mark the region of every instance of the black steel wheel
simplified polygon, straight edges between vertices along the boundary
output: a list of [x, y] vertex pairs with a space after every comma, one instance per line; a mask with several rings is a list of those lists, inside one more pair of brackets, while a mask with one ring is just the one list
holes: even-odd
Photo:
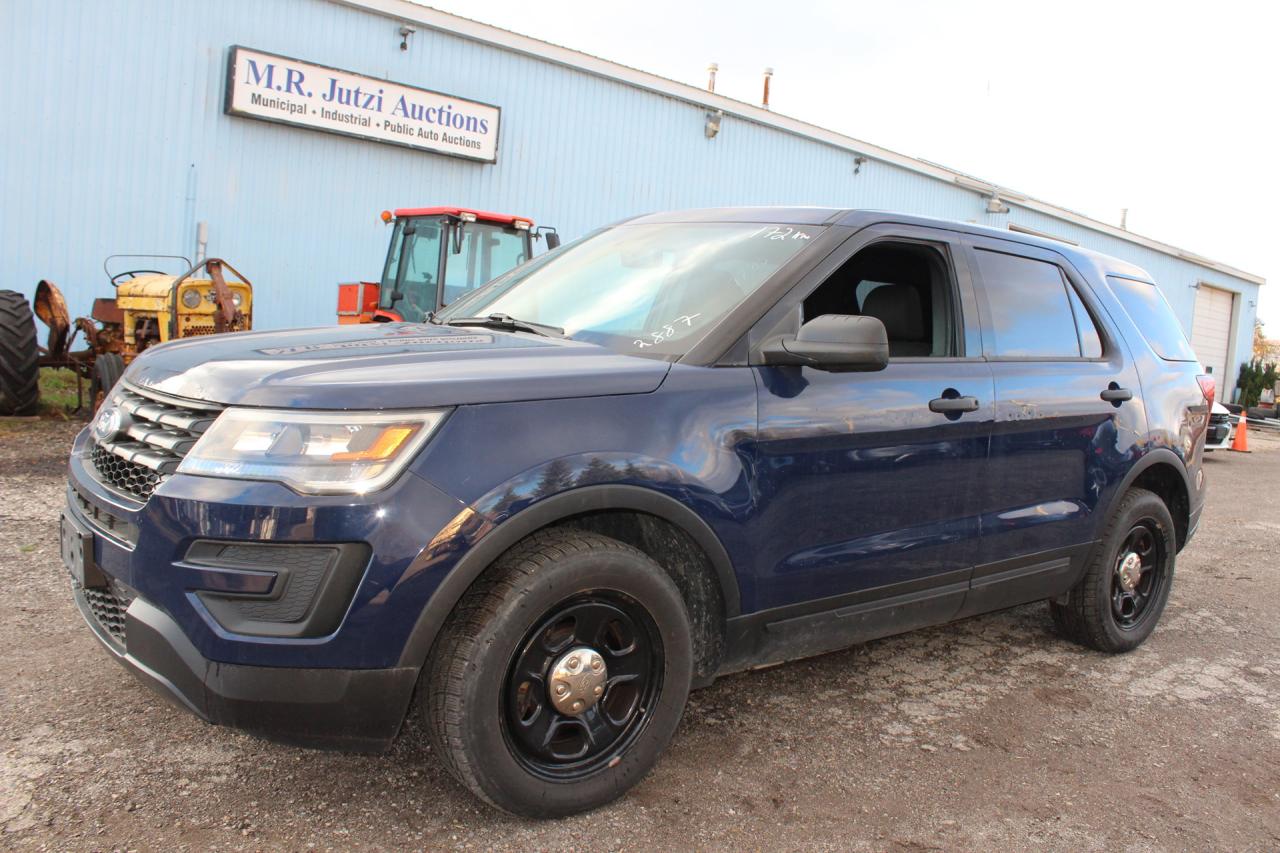
[[1112, 577], [1111, 603], [1113, 617], [1122, 629], [1131, 630], [1154, 612], [1152, 605], [1158, 598], [1163, 585], [1164, 569], [1166, 564], [1161, 534], [1150, 519], [1143, 519], [1131, 528], [1120, 547]]
[[[597, 589], [555, 606], [526, 637], [517, 651], [507, 681], [503, 722], [510, 746], [517, 758], [531, 771], [551, 779], [578, 779], [608, 765], [627, 749], [643, 725], [647, 708], [651, 707], [662, 683], [662, 642], [653, 618], [635, 600], [618, 593]], [[584, 696], [575, 695], [572, 670], [586, 671]], [[592, 670], [592, 662], [599, 663], [598, 672]]]
[[0, 415], [33, 415], [37, 413], [39, 402], [39, 353], [34, 315], [26, 297], [14, 291], [0, 290]]
[[691, 627], [679, 590], [664, 569], [637, 549], [606, 536], [569, 529], [536, 532], [506, 553], [476, 580], [448, 619], [424, 669], [421, 691], [426, 728], [436, 752], [462, 785], [487, 802], [509, 812], [532, 817], [557, 817], [584, 811], [618, 798], [645, 776], [672, 737], [682, 714], [692, 675]]
[[1055, 625], [1069, 638], [1083, 645], [1103, 651], [1122, 652], [1131, 650], [1142, 644], [1152, 633], [1166, 605], [1172, 585], [1177, 548], [1176, 531], [1168, 508], [1158, 495], [1135, 487], [1122, 497], [1108, 524], [1102, 541], [1089, 563], [1081, 580], [1069, 591], [1065, 602], [1051, 600], [1050, 607]]

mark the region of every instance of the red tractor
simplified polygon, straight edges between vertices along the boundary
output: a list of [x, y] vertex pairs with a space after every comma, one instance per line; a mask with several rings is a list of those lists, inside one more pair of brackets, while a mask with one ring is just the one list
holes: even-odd
[[547, 251], [560, 246], [559, 236], [552, 227], [535, 228], [531, 219], [456, 207], [402, 208], [380, 214], [383, 221], [394, 225], [380, 282], [340, 283], [337, 316], [340, 324], [392, 321], [422, 322], [438, 309], [533, 257], [533, 242], [545, 238]]

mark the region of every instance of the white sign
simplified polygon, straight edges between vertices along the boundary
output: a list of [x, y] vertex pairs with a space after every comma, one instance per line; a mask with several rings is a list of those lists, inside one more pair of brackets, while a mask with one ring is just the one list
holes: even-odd
[[225, 107], [227, 113], [337, 133], [491, 163], [496, 162], [500, 111], [498, 107], [237, 46], [230, 50]]

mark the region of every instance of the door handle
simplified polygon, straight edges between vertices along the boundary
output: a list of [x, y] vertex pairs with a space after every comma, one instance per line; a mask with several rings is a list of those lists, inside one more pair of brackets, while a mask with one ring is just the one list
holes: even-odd
[[1115, 383], [1111, 383], [1111, 386], [1101, 392], [1099, 396], [1103, 401], [1115, 403], [1131, 400], [1133, 397], [1133, 392], [1128, 389], [1120, 387]]
[[977, 411], [981, 405], [975, 396], [958, 396], [956, 397], [942, 397], [931, 400], [928, 405], [931, 412], [946, 414], [961, 413]]

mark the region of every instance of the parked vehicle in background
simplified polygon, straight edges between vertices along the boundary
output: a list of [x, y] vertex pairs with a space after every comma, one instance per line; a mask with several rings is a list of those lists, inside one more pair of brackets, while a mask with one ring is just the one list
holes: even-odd
[[548, 227], [535, 228], [531, 219], [457, 207], [403, 208], [382, 212], [381, 219], [393, 227], [381, 281], [339, 284], [338, 319], [340, 324], [397, 321], [420, 322], [440, 308], [533, 257], [534, 241], [545, 238], [548, 252], [561, 245], [556, 230]]
[[[80, 381], [89, 381], [89, 402], [95, 411], [133, 358], [153, 344], [195, 336], [249, 330], [252, 326], [252, 284], [226, 261], [213, 257], [194, 264], [184, 257], [161, 255], [112, 255], [104, 261], [103, 270], [115, 291], [114, 298], [95, 298], [91, 315], [71, 320], [62, 292], [51, 280], [41, 280], [35, 289], [34, 314], [21, 293], [0, 290], [0, 415], [27, 415], [36, 413], [39, 401], [39, 370], [43, 367], [71, 369]], [[182, 261], [184, 273], [172, 274], [132, 266], [140, 261]], [[37, 344], [36, 316], [49, 329], [45, 346]], [[225, 280], [224, 269], [236, 276], [230, 283]], [[77, 336], [84, 348], [76, 349]]]
[[1239, 422], [1238, 416], [1232, 415], [1230, 411], [1220, 403], [1214, 401], [1205, 442], [1205, 452], [1221, 449], [1230, 449], [1233, 433]]
[[1215, 389], [1149, 275], [1130, 264], [1047, 239], [876, 211], [752, 207], [656, 214], [604, 229], [514, 269], [423, 322], [249, 334], [152, 348], [135, 362], [72, 451], [61, 541], [75, 599], [104, 648], [133, 672], [204, 719], [295, 742], [379, 750], [395, 739], [415, 697], [434, 752], [475, 795], [508, 812], [550, 818], [616, 799], [645, 776], [675, 732], [689, 691], [730, 673], [1042, 599], [1063, 636], [1101, 652], [1128, 652], [1152, 635], [1170, 593], [1177, 555], [1198, 528], [1205, 490], [1201, 459]]

